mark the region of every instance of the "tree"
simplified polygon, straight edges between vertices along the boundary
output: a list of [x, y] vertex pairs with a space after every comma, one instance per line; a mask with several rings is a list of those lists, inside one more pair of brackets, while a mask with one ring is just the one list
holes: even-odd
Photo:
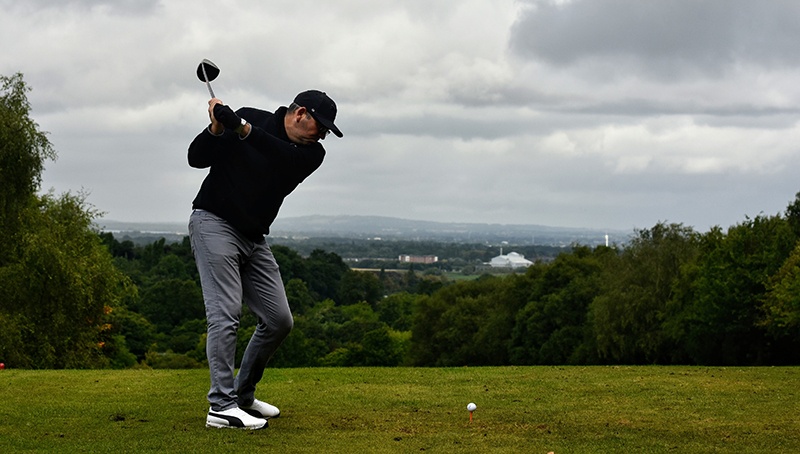
[[67, 194], [59, 198], [49, 195], [32, 199], [33, 204], [21, 213], [26, 230], [19, 238], [18, 255], [14, 262], [0, 268], [0, 312], [5, 312], [18, 324], [20, 344], [4, 345], [0, 350], [13, 350], [21, 362], [20, 367], [43, 368], [74, 368], [101, 367], [108, 364], [103, 349], [107, 346], [110, 350], [115, 339], [111, 336], [110, 315], [132, 289], [130, 283], [113, 265], [112, 258], [90, 226], [95, 213], [86, 208], [84, 198]]
[[147, 352], [149, 351], [156, 340], [156, 330], [152, 323], [139, 313], [131, 311], [124, 307], [112, 311], [112, 332], [123, 337], [128, 351], [135, 355], [138, 361], [144, 360]]
[[511, 359], [514, 364], [575, 364], [594, 362], [595, 350], [587, 322], [587, 314], [591, 303], [600, 291], [600, 273], [616, 253], [614, 249], [603, 247], [593, 249], [583, 246], [574, 248], [572, 253], [561, 254], [550, 264], [536, 264], [528, 270], [529, 288], [529, 301], [517, 315], [512, 337]]
[[767, 291], [764, 297], [762, 307], [764, 317], [761, 323], [775, 339], [787, 338], [800, 340], [800, 244], [798, 244], [778, 272], [771, 277], [767, 286]]
[[391, 294], [380, 300], [375, 307], [380, 320], [385, 323], [392, 329], [399, 331], [409, 331], [411, 328], [412, 317], [415, 303], [419, 296], [405, 292]]
[[320, 300], [329, 298], [339, 302], [339, 295], [342, 278], [350, 271], [348, 266], [337, 254], [326, 252], [320, 249], [315, 249], [310, 255], [306, 261], [307, 275], [302, 278], [308, 285], [312, 293]]
[[37, 125], [31, 118], [29, 114], [31, 107], [27, 99], [26, 92], [30, 90], [26, 85], [20, 72], [11, 77], [0, 76], [0, 145], [0, 181], [4, 187], [0, 194], [0, 267], [15, 259], [14, 249], [18, 246], [17, 238], [22, 227], [20, 213], [27, 208], [40, 186], [45, 159], [55, 159], [56, 155], [45, 133], [39, 130]]
[[[763, 313], [761, 308], [772, 276], [777, 274], [794, 249], [797, 239], [790, 224], [780, 216], [758, 216], [730, 228], [725, 236], [720, 229], [713, 229], [702, 237], [700, 257], [687, 279], [691, 283], [682, 286], [686, 294], [680, 298], [684, 302], [678, 318], [680, 329], [674, 336], [681, 339], [692, 361], [702, 364], [739, 365], [754, 365], [767, 364], [773, 361], [771, 344], [760, 321]], [[780, 296], [780, 284], [776, 288], [773, 297]]]
[[683, 267], [695, 260], [699, 253], [698, 236], [692, 228], [681, 225], [659, 223], [652, 228], [640, 231], [638, 235], [618, 257], [608, 263], [600, 277], [602, 283], [599, 295], [592, 302], [590, 311], [600, 357], [608, 361], [624, 363], [670, 363], [676, 353], [676, 341], [667, 328], [667, 324], [680, 309], [674, 294], [675, 285], [679, 280]]
[[299, 279], [307, 282], [308, 276], [308, 268], [304, 259], [296, 251], [281, 245], [272, 245], [271, 249], [276, 260], [280, 267], [282, 280], [286, 283], [293, 279]]
[[293, 315], [297, 316], [302, 315], [312, 307], [314, 303], [314, 299], [311, 295], [305, 282], [300, 279], [295, 278], [288, 281], [285, 286], [285, 291], [289, 305]]
[[800, 238], [800, 192], [798, 192], [795, 197], [794, 201], [788, 205], [785, 215], [788, 223], [796, 238]]
[[517, 288], [523, 277], [513, 275], [504, 278], [488, 277], [469, 282], [461, 282], [443, 288], [430, 296], [421, 297], [418, 301], [412, 324], [412, 341], [410, 353], [413, 364], [421, 366], [434, 366], [495, 365], [508, 364], [511, 335], [516, 314], [525, 302]]
[[28, 90], [20, 73], [10, 78], [0, 76], [3, 91], [0, 97], [0, 179], [4, 186], [0, 194], [0, 319], [7, 334], [0, 336], [0, 360], [11, 359], [17, 367], [46, 368], [72, 368], [103, 367], [110, 364], [107, 356], [113, 356], [125, 362], [125, 347], [117, 345], [122, 337], [114, 334], [111, 314], [133, 290], [131, 282], [114, 267], [112, 258], [91, 225], [98, 213], [86, 203], [86, 196], [66, 194], [59, 197], [49, 194], [38, 196], [44, 159], [56, 157], [46, 136], [29, 116], [30, 107], [25, 94]]
[[166, 278], [157, 281], [142, 292], [142, 301], [136, 306], [140, 313], [156, 326], [159, 331], [164, 333], [169, 332], [174, 328], [188, 321], [205, 318], [205, 312], [201, 290], [193, 280], [187, 279]]
[[378, 277], [372, 273], [348, 270], [342, 278], [340, 286], [340, 298], [339, 303], [343, 305], [349, 305], [358, 303], [364, 301], [374, 306], [383, 295], [383, 287]]

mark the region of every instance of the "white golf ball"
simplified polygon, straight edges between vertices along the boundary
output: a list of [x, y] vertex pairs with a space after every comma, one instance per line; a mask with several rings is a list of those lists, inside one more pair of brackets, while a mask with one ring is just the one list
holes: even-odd
[[471, 412], [476, 410], [477, 407], [475, 403], [469, 403], [467, 406], [467, 410]]

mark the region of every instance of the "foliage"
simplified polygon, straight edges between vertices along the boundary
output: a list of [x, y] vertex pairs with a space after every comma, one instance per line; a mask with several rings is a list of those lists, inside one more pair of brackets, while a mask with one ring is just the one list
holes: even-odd
[[526, 275], [530, 282], [526, 305], [517, 313], [514, 328], [512, 332], [511, 361], [515, 364], [583, 364], [596, 362], [596, 348], [591, 339], [591, 327], [588, 322], [587, 315], [591, 303], [600, 292], [601, 272], [614, 260], [616, 251], [610, 248], [602, 247], [592, 250], [587, 247], [576, 247], [571, 254], [563, 254], [549, 265], [535, 264]]
[[127, 364], [124, 339], [113, 332], [112, 314], [126, 296], [136, 292], [128, 279], [114, 267], [111, 256], [102, 245], [91, 225], [98, 213], [86, 203], [86, 196], [67, 194], [57, 197], [51, 193], [40, 196], [35, 193], [40, 185], [44, 159], [56, 157], [45, 135], [29, 117], [30, 106], [25, 95], [27, 89], [20, 73], [10, 78], [0, 77], [3, 93], [0, 97], [0, 178], [5, 186], [0, 196], [0, 283], [0, 319], [4, 333], [0, 337], [0, 361], [10, 361], [17, 367], [42, 368], [77, 368], [102, 367], [111, 364]]
[[24, 82], [22, 74], [18, 73], [10, 77], [0, 76], [0, 144], [0, 180], [4, 186], [0, 194], [0, 239], [0, 266], [4, 266], [15, 259], [16, 255], [14, 250], [17, 245], [17, 237], [24, 225], [21, 214], [30, 204], [40, 186], [45, 159], [55, 159], [56, 155], [45, 133], [39, 130], [37, 125], [29, 115], [31, 107], [25, 93], [30, 90]]
[[[403, 364], [410, 339], [397, 329], [408, 330], [411, 307], [408, 302], [385, 317], [386, 323], [380, 319], [382, 312], [377, 308], [383, 300], [383, 285], [376, 274], [350, 270], [338, 255], [316, 249], [307, 259], [285, 247], [273, 245], [272, 250], [280, 266], [288, 300], [295, 319], [294, 329], [271, 361], [275, 367], [293, 367], [327, 365], [371, 365], [394, 366]], [[173, 364], [175, 355], [183, 355], [189, 365], [205, 362], [205, 316], [201, 290], [189, 241], [167, 244], [163, 239], [141, 246], [125, 241], [119, 242], [113, 235], [104, 233], [101, 237], [108, 250], [116, 254], [115, 262], [137, 285], [138, 293], [127, 301], [126, 308], [119, 318], [119, 330], [129, 341], [128, 350], [142, 365], [157, 367], [151, 361], [165, 364], [165, 354]], [[245, 306], [239, 327], [236, 364], [240, 363], [244, 349], [258, 321]]]
[[0, 311], [15, 315], [21, 334], [17, 339], [23, 343], [6, 345], [5, 349], [15, 350], [24, 357], [23, 365], [36, 368], [71, 367], [95, 367], [108, 364], [102, 348], [112, 345], [110, 315], [119, 304], [124, 294], [131, 291], [126, 279], [113, 265], [111, 257], [89, 226], [92, 218], [92, 212], [86, 209], [82, 197], [67, 194], [58, 199], [50, 195], [43, 196], [36, 205], [25, 211], [25, 223], [27, 227], [18, 244], [19, 255], [14, 263], [0, 268], [0, 286], [2, 293], [0, 300]]
[[797, 335], [800, 328], [800, 244], [798, 244], [778, 272], [770, 278], [762, 307], [765, 313], [763, 324], [773, 336], [780, 337]]
[[[453, 282], [430, 270], [368, 273], [349, 269], [338, 255], [316, 249], [306, 258], [283, 246], [273, 246], [296, 322], [293, 330], [272, 361], [274, 367], [329, 366], [478, 366], [512, 364], [793, 364], [799, 361], [798, 304], [794, 295], [798, 278], [796, 235], [788, 216], [760, 216], [729, 228], [727, 233], [716, 227], [702, 234], [680, 224], [661, 223], [639, 232], [625, 248], [573, 246], [550, 262], [537, 262], [525, 272]], [[156, 243], [133, 247], [104, 236], [110, 250], [118, 252], [117, 263], [138, 285], [139, 295], [128, 305], [141, 319], [126, 317], [121, 325], [133, 338], [128, 350], [145, 365], [147, 352], [174, 352], [202, 362], [204, 357], [202, 301], [188, 243]], [[239, 332], [239, 351], [243, 350], [257, 322], [245, 309]]]
[[642, 230], [626, 249], [606, 266], [600, 276], [600, 292], [591, 304], [591, 315], [600, 357], [615, 363], [671, 363], [677, 351], [665, 326], [677, 310], [674, 298], [674, 287], [684, 265], [693, 261], [698, 254], [697, 235], [692, 229], [678, 224], [659, 224], [650, 229]]
[[761, 308], [771, 276], [777, 273], [792, 251], [797, 239], [786, 220], [779, 216], [761, 216], [732, 227], [724, 234], [717, 228], [702, 237], [700, 254], [696, 266], [691, 268], [688, 278], [689, 283], [683, 286], [687, 291], [683, 298], [682, 312], [675, 318], [683, 327], [674, 335], [684, 342], [684, 349], [691, 362], [704, 364], [755, 365], [785, 361], [773, 355], [779, 351], [778, 345], [769, 340], [760, 321], [762, 315]]
[[420, 299], [413, 318], [411, 354], [413, 365], [495, 365], [508, 364], [510, 335], [516, 313], [526, 302], [515, 297], [512, 291], [515, 280], [522, 277], [513, 276], [505, 278], [489, 277], [446, 287], [426, 298]]

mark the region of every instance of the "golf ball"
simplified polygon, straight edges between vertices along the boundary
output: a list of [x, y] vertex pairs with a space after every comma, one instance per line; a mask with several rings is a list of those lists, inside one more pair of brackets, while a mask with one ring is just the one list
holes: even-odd
[[467, 410], [471, 412], [476, 410], [477, 407], [475, 403], [469, 403], [467, 406]]

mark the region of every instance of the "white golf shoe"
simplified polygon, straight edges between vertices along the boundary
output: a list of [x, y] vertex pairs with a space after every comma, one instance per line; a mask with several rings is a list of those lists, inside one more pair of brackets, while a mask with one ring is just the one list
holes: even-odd
[[245, 406], [241, 404], [240, 408], [252, 416], [259, 418], [264, 418], [268, 419], [272, 418], [276, 418], [280, 416], [280, 410], [276, 407], [268, 403], [255, 399], [252, 404]]
[[223, 411], [215, 411], [210, 408], [207, 416], [206, 427], [221, 428], [234, 428], [255, 430], [268, 427], [268, 422], [266, 419], [252, 416], [238, 407], [234, 407]]

